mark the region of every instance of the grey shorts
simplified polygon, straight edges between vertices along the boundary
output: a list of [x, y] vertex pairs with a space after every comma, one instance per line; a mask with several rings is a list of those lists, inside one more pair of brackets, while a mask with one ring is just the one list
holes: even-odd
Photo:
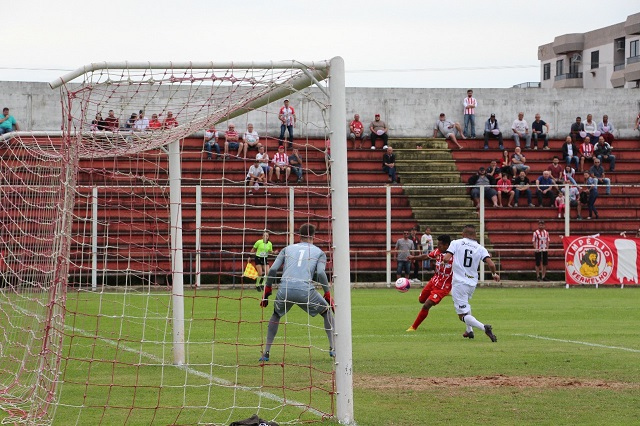
[[274, 312], [282, 317], [290, 310], [292, 306], [297, 305], [311, 316], [314, 317], [318, 314], [324, 313], [329, 307], [325, 299], [314, 289], [307, 290], [305, 289], [294, 289], [280, 288], [277, 293], [274, 305]]

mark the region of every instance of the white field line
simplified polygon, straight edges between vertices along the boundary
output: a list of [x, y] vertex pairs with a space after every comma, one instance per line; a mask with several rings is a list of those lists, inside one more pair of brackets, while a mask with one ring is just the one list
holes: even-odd
[[512, 334], [515, 336], [521, 336], [544, 340], [555, 341], [565, 343], [569, 343], [602, 348], [619, 350], [631, 352], [636, 353], [640, 353], [640, 350], [636, 349], [614, 346], [605, 345], [593, 343], [578, 341], [554, 338], [536, 335], [522, 334]]

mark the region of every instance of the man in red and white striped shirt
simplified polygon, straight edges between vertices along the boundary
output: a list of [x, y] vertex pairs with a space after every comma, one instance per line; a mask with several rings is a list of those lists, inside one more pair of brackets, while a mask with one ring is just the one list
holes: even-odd
[[285, 183], [287, 183], [290, 174], [291, 168], [290, 168], [288, 155], [285, 153], [284, 146], [280, 145], [278, 148], [278, 151], [274, 156], [272, 160], [273, 166], [270, 171], [269, 179], [272, 181], [273, 172], [275, 169], [276, 175], [276, 181], [279, 182], [280, 180], [280, 173], [281, 171], [285, 172]]
[[548, 263], [549, 233], [545, 228], [545, 224], [544, 220], [539, 220], [538, 223], [539, 228], [533, 232], [533, 236], [532, 241], [535, 254], [535, 261], [536, 277], [538, 281], [549, 281], [546, 277], [546, 271]]
[[590, 137], [586, 136], [580, 148], [581, 153], [580, 160], [580, 172], [586, 170], [584, 166], [585, 160], [593, 161], [594, 155], [594, 145], [590, 141]]
[[467, 92], [467, 97], [463, 100], [464, 112], [464, 136], [468, 138], [476, 138], [475, 127], [475, 110], [477, 106], [477, 100], [473, 96], [473, 90], [469, 89]]

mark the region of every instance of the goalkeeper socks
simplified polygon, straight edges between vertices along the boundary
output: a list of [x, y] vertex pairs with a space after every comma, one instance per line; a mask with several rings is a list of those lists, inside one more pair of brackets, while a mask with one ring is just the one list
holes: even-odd
[[330, 349], [335, 347], [334, 341], [333, 324], [333, 314], [331, 310], [328, 310], [323, 314], [324, 324], [325, 329], [329, 342]]
[[480, 322], [473, 316], [469, 314], [467, 314], [464, 318], [464, 322], [469, 326], [475, 327], [484, 331], [484, 326], [485, 325]]
[[427, 310], [421, 309], [414, 322], [412, 326], [415, 329], [417, 329], [421, 323], [425, 320], [428, 315], [429, 311]]
[[280, 317], [274, 313], [270, 318], [267, 330], [267, 336], [265, 349], [265, 353], [268, 353], [270, 350], [273, 342], [278, 331]]

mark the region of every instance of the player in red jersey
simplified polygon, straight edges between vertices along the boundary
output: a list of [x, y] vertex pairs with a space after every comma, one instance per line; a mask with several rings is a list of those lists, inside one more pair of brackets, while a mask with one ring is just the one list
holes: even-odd
[[428, 315], [430, 308], [440, 303], [440, 301], [450, 293], [452, 286], [452, 267], [453, 259], [446, 263], [443, 260], [444, 255], [449, 246], [451, 239], [449, 235], [440, 235], [437, 239], [437, 248], [429, 253], [416, 256], [409, 256], [408, 261], [430, 259], [435, 259], [436, 263], [435, 270], [435, 274], [421, 292], [418, 300], [423, 305], [412, 326], [407, 329], [407, 333], [415, 331]]

